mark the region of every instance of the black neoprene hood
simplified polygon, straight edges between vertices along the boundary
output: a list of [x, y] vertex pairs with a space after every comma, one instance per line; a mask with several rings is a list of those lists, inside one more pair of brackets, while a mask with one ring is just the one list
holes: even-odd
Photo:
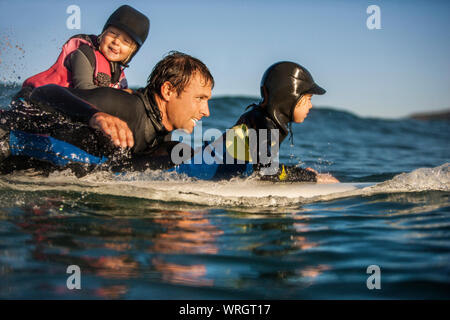
[[288, 132], [287, 124], [292, 121], [293, 113], [295, 107], [297, 103], [304, 94], [314, 94], [323, 95], [326, 91], [315, 83], [311, 75], [307, 69], [298, 64], [293, 62], [284, 61], [278, 62], [269, 67], [264, 74], [261, 81], [261, 95], [264, 100], [264, 107], [269, 117], [283, 130], [285, 134]]
[[102, 33], [110, 26], [114, 26], [128, 33], [131, 38], [137, 43], [139, 48], [144, 43], [148, 35], [150, 27], [150, 21], [145, 15], [128, 5], [123, 5], [116, 10], [108, 19], [104, 27]]

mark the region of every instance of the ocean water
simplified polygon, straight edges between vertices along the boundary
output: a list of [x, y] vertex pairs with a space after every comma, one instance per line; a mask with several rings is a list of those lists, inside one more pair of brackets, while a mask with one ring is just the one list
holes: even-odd
[[[148, 172], [117, 177], [108, 173], [95, 173], [79, 179], [69, 172], [53, 173], [47, 178], [30, 171], [0, 176], [0, 299], [278, 299], [351, 299], [450, 298], [450, 125], [444, 121], [391, 120], [361, 117], [331, 108], [313, 108], [303, 124], [293, 126], [293, 144], [287, 139], [281, 147], [281, 162], [312, 167], [321, 172], [330, 172], [343, 182], [371, 183], [362, 189], [312, 198], [236, 197], [197, 191], [215, 187], [203, 182], [158, 172]], [[221, 97], [210, 101], [211, 117], [203, 121], [203, 127], [224, 130], [233, 125], [246, 106], [257, 99], [242, 97]], [[81, 289], [69, 290], [67, 267], [78, 265], [81, 273]], [[17, 87], [3, 85], [0, 89], [0, 108], [6, 108]], [[380, 289], [369, 289], [367, 285], [375, 281], [368, 267], [378, 265]], [[252, 185], [251, 178], [218, 183], [223, 186]], [[172, 188], [161, 188], [171, 183]]]

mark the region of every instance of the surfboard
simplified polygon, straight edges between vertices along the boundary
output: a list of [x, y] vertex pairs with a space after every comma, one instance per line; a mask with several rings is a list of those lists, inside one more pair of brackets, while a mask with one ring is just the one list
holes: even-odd
[[374, 184], [372, 183], [343, 183], [323, 184], [300, 182], [289, 183], [271, 182], [255, 180], [244, 181], [241, 179], [234, 181], [220, 181], [216, 182], [210, 181], [196, 181], [192, 182], [186, 181], [159, 181], [155, 183], [146, 183], [147, 187], [154, 187], [161, 191], [171, 192], [200, 193], [207, 195], [233, 198], [240, 197], [246, 197], [265, 198], [270, 197], [301, 198], [310, 198], [318, 196], [357, 190]]
[[255, 208], [284, 207], [317, 201], [328, 200], [360, 194], [374, 183], [345, 183], [323, 184], [300, 182], [272, 182], [249, 178], [248, 179], [238, 178], [218, 181], [198, 180], [177, 175], [142, 173], [131, 173], [118, 176], [112, 173], [100, 172], [80, 178], [78, 178], [69, 172], [63, 172], [46, 177], [29, 173], [0, 176], [0, 190], [45, 191], [49, 190], [79, 192], [83, 194], [99, 194], [152, 200], [161, 205], [167, 204], [180, 205], [186, 204], [191, 205], [212, 206], [229, 208], [236, 207]]

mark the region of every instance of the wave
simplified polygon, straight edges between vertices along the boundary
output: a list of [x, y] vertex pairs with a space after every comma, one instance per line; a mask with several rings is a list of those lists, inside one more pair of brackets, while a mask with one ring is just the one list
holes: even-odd
[[450, 191], [450, 163], [446, 163], [442, 165], [434, 168], [423, 168], [417, 169], [409, 173], [402, 173], [387, 181], [379, 183], [376, 185], [367, 189], [373, 192], [410, 192], [433, 191]]
[[[227, 181], [202, 181], [171, 173], [159, 171], [149, 171], [142, 173], [133, 173], [117, 175], [109, 172], [96, 172], [79, 179], [69, 171], [55, 172], [46, 177], [31, 171], [16, 173], [0, 177], [0, 190], [4, 193], [20, 191], [30, 192], [45, 191], [76, 192], [83, 195], [96, 194], [137, 198], [157, 201], [161, 205], [165, 204], [198, 206], [254, 209], [258, 211], [262, 208], [271, 209], [290, 208], [309, 203], [333, 200], [346, 197], [365, 196], [380, 194], [434, 191], [450, 191], [450, 162], [434, 168], [420, 168], [408, 173], [402, 173], [389, 180], [376, 184], [355, 184], [351, 190], [322, 195], [297, 197], [264, 195], [258, 196], [242, 196], [239, 190], [251, 190], [261, 186], [261, 182], [253, 177], [245, 179], [237, 178]], [[289, 188], [290, 184], [281, 184], [271, 183], [270, 188]], [[322, 185], [312, 184], [311, 188], [325, 188], [331, 185]]]

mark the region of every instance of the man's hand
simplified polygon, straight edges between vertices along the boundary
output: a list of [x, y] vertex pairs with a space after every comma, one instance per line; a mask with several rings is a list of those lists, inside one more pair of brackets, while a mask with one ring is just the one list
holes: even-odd
[[99, 129], [112, 139], [113, 143], [117, 146], [121, 146], [123, 148], [129, 147], [133, 147], [134, 143], [133, 135], [126, 122], [125, 122], [118, 118], [108, 114], [101, 112], [97, 112], [99, 113], [95, 113], [89, 121], [89, 125], [93, 128]]

